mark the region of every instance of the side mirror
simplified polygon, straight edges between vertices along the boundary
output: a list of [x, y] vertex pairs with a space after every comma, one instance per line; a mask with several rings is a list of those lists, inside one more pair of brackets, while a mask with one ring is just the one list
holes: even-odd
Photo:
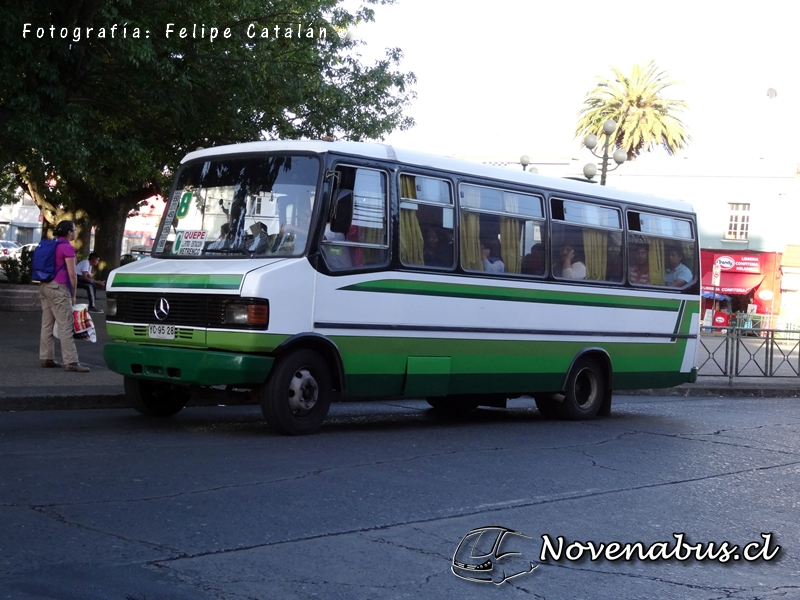
[[350, 229], [353, 215], [354, 199], [354, 194], [352, 190], [339, 190], [333, 204], [330, 225], [330, 230], [335, 233], [347, 234]]

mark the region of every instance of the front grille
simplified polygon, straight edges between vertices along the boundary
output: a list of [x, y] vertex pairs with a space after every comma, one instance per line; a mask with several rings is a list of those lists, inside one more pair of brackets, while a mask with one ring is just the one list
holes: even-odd
[[[159, 323], [169, 325], [196, 327], [219, 327], [225, 325], [224, 318], [225, 304], [233, 300], [239, 300], [240, 296], [187, 294], [169, 294], [127, 292], [108, 295], [117, 300], [117, 315], [111, 319], [118, 322], [129, 323]], [[161, 298], [166, 299], [169, 304], [169, 312], [167, 318], [162, 321], [156, 318], [154, 310]]]

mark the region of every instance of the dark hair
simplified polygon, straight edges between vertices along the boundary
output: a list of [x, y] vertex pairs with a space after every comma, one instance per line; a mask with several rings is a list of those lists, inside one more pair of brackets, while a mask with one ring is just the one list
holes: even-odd
[[668, 253], [674, 252], [679, 256], [682, 258], [684, 257], [684, 253], [683, 253], [682, 249], [677, 246], [667, 246], [665, 250], [665, 254], [670, 254]]
[[481, 241], [481, 245], [485, 248], [490, 250], [490, 255], [499, 258], [501, 257], [501, 247], [499, 242], [497, 239], [489, 238], [482, 238]]
[[89, 260], [98, 259], [99, 259], [99, 254], [98, 254], [95, 252], [91, 252], [88, 257]]
[[55, 236], [60, 237], [65, 237], [72, 230], [76, 228], [73, 222], [69, 220], [63, 220], [58, 223], [53, 232]]

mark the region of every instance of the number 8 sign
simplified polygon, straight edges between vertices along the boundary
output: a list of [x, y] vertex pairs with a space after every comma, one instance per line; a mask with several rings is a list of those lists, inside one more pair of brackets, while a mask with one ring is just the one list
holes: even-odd
[[184, 192], [181, 197], [177, 210], [176, 217], [180, 219], [184, 218], [188, 213], [191, 206], [191, 201], [193, 196], [192, 192]]

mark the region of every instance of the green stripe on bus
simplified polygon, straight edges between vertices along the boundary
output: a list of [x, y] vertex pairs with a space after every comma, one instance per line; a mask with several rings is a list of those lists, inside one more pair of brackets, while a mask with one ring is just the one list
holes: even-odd
[[158, 288], [205, 289], [223, 289], [238, 290], [243, 278], [242, 274], [140, 274], [118, 274], [114, 278], [112, 287]]
[[599, 293], [594, 294], [578, 291], [557, 291], [449, 283], [399, 280], [391, 279], [357, 283], [340, 289], [348, 291], [373, 292], [493, 300], [587, 306], [645, 310], [670, 311], [678, 311], [682, 303], [682, 299], [672, 299], [620, 296]]
[[176, 338], [171, 340], [157, 339], [149, 339], [147, 331], [147, 325], [137, 325], [123, 324], [107, 321], [106, 326], [108, 335], [112, 340], [160, 346], [207, 348], [246, 353], [266, 353], [274, 351], [276, 347], [286, 340], [289, 336], [285, 334], [271, 334], [264, 332], [240, 331], [223, 331], [211, 329], [176, 326]]
[[700, 312], [700, 305], [699, 301], [685, 301], [684, 305], [681, 309], [679, 318], [676, 326], [675, 333], [682, 334], [686, 334], [691, 333], [691, 327], [692, 317]]
[[[449, 394], [551, 391], [555, 381], [562, 382], [574, 357], [586, 348], [586, 343], [577, 341], [541, 341], [382, 337], [332, 336], [343, 357], [348, 384], [348, 393], [355, 396], [403, 395], [407, 380], [410, 357], [423, 357], [427, 360], [438, 357], [449, 358]], [[671, 342], [647, 343], [598, 342], [590, 345], [606, 351], [611, 358], [614, 389], [629, 389], [650, 378], [650, 387], [669, 386], [688, 381], [690, 374], [679, 372], [687, 344], [686, 338]]]

